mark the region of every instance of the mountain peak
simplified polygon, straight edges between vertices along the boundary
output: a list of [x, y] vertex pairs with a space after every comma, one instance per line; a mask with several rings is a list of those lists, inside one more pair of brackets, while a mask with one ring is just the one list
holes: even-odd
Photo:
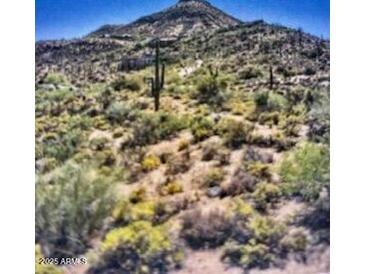
[[[241, 23], [241, 21], [227, 14], [226, 13], [210, 4], [207, 0], [179, 0], [176, 4], [162, 11], [142, 17], [129, 24], [115, 28], [110, 28], [110, 33], [102, 32], [102, 35], [121, 37], [128, 35], [128, 37], [148, 38], [149, 37], [178, 37], [187, 36], [202, 31], [213, 30], [225, 27], [236, 25]], [[97, 37], [101, 37], [100, 32], [93, 32], [88, 36]]]

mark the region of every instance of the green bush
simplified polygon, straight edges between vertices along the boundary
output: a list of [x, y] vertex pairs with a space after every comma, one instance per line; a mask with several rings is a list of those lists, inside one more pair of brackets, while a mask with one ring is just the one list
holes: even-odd
[[126, 122], [127, 121], [133, 122], [137, 119], [138, 115], [138, 111], [137, 111], [130, 106], [128, 104], [119, 102], [115, 102], [109, 106], [106, 112], [106, 116], [111, 123], [114, 124], [122, 124]]
[[250, 66], [248, 66], [246, 67], [240, 71], [239, 70], [239, 75], [240, 79], [246, 80], [256, 78], [262, 77], [263, 75], [262, 71], [256, 67]]
[[41, 144], [41, 149], [43, 157], [53, 158], [62, 163], [71, 157], [76, 153], [79, 146], [85, 139], [85, 136], [83, 131], [79, 129], [74, 129], [62, 134], [49, 134], [44, 137]]
[[184, 257], [183, 253], [172, 241], [165, 227], [159, 226], [154, 226], [150, 223], [145, 221], [139, 221], [122, 228], [117, 228], [109, 232], [106, 236], [101, 246], [102, 256], [97, 265], [90, 273], [103, 273], [107, 270], [119, 273], [134, 273], [138, 274], [153, 273], [167, 273], [170, 268], [179, 265]]
[[319, 90], [315, 95], [314, 103], [309, 112], [308, 117], [310, 127], [309, 136], [312, 141], [317, 142], [321, 142], [329, 144], [330, 140], [330, 95], [329, 91], [325, 90]]
[[300, 195], [305, 199], [310, 201], [318, 199], [323, 189], [329, 190], [330, 171], [329, 169], [330, 157], [329, 150], [327, 146], [310, 143], [305, 143], [292, 150], [294, 151], [289, 152], [281, 163], [279, 168], [279, 172], [283, 181], [283, 189], [286, 194], [291, 195]]
[[239, 148], [241, 145], [249, 140], [249, 137], [252, 132], [254, 128], [254, 124], [247, 122], [239, 121], [235, 121], [237, 120], [226, 118], [228, 119], [223, 119], [218, 123], [217, 128], [218, 131], [221, 136], [223, 136], [225, 143], [228, 147], [235, 148]]
[[203, 187], [207, 187], [211, 188], [212, 187], [219, 186], [222, 181], [224, 180], [225, 174], [223, 169], [221, 168], [211, 168], [200, 180]]
[[43, 82], [47, 84], [67, 84], [68, 82], [66, 76], [60, 73], [48, 73]]
[[214, 124], [212, 120], [208, 118], [200, 117], [196, 117], [192, 122], [191, 127], [192, 133], [194, 137], [194, 142], [199, 142], [204, 140], [214, 135]]
[[213, 73], [209, 73], [202, 76], [199, 80], [197, 87], [197, 92], [195, 98], [201, 103], [207, 104], [213, 107], [222, 107], [225, 102], [229, 99], [229, 92], [227, 91], [228, 83], [228, 79], [226, 76]]
[[256, 208], [261, 210], [265, 210], [273, 204], [278, 202], [281, 195], [281, 190], [279, 186], [269, 183], [260, 183], [253, 194], [253, 200], [254, 198]]
[[113, 89], [117, 91], [121, 91], [124, 89], [126, 89], [132, 91], [138, 91], [142, 88], [143, 82], [141, 78], [135, 75], [131, 76], [123, 76], [113, 82], [112, 85]]
[[82, 254], [89, 245], [90, 237], [101, 228], [105, 219], [110, 214], [114, 201], [112, 189], [112, 182], [97, 173], [92, 167], [79, 166], [72, 164], [67, 164], [51, 176], [43, 177], [39, 177], [36, 184], [36, 241], [40, 243], [47, 252], [46, 256], [54, 257], [58, 257]]
[[166, 139], [174, 136], [180, 131], [188, 127], [189, 121], [184, 117], [177, 116], [170, 113], [164, 112], [159, 112], [157, 113], [152, 113], [143, 115], [137, 120], [133, 126], [133, 137], [126, 144], [126, 146], [143, 146], [153, 144]]
[[288, 106], [288, 102], [286, 98], [283, 96], [279, 94], [270, 91], [262, 90], [264, 91], [257, 92], [255, 95], [254, 99], [256, 106], [258, 109], [270, 112], [286, 110]]

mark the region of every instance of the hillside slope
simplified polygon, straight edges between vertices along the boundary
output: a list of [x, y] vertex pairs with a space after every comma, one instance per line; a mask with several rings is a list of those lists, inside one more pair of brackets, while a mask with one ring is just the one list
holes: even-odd
[[[75, 273], [79, 274], [120, 273], [152, 273], [193, 274], [208, 273], [313, 274], [329, 272], [329, 130], [330, 45], [328, 41], [300, 31], [259, 21], [240, 22], [216, 9], [206, 1], [182, 0], [172, 7], [124, 26], [105, 26], [83, 39], [36, 42], [36, 240], [38, 257], [87, 257], [88, 264], [45, 268], [42, 273]], [[165, 84], [161, 94], [159, 111], [155, 112], [150, 86], [146, 80], [154, 75], [154, 45], [151, 41], [157, 36], [162, 40], [161, 58], [166, 64]]]

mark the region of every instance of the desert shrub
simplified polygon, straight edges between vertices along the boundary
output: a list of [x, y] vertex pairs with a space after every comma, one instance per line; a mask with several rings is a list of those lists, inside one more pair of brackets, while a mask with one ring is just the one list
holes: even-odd
[[181, 183], [176, 181], [172, 181], [174, 182], [168, 182], [168, 183], [163, 185], [159, 188], [159, 192], [162, 196], [178, 194], [183, 192], [183, 187]]
[[160, 224], [165, 222], [174, 214], [176, 214], [176, 209], [168, 203], [161, 201], [148, 200], [146, 193], [145, 188], [141, 187], [132, 193], [128, 198], [124, 198], [120, 199], [114, 208], [112, 212], [112, 217], [116, 224], [127, 225], [133, 222], [140, 221], [149, 221], [154, 223], [152, 224]]
[[202, 156], [202, 160], [205, 161], [213, 161], [211, 160], [219, 161], [220, 164], [224, 165], [229, 163], [230, 159], [230, 151], [222, 146], [222, 145], [216, 142], [209, 142], [203, 146]]
[[222, 107], [225, 102], [229, 99], [229, 92], [227, 91], [228, 81], [227, 77], [223, 75], [217, 75], [211, 72], [211, 73], [203, 75], [199, 80], [197, 88], [198, 93], [194, 96], [198, 101], [202, 103], [207, 104], [213, 107]]
[[142, 88], [143, 82], [138, 76], [134, 75], [135, 76], [123, 76], [116, 80], [111, 84], [114, 90], [119, 91], [126, 89], [132, 91], [138, 91]]
[[217, 186], [219, 186], [222, 181], [224, 180], [225, 174], [224, 170], [221, 168], [212, 168], [205, 174], [199, 178], [198, 179], [199, 183], [204, 187], [209, 187], [209, 188]]
[[260, 162], [265, 164], [269, 164], [273, 163], [274, 159], [273, 157], [274, 157], [272, 153], [265, 152], [261, 152], [261, 151], [251, 146], [247, 148], [244, 154], [243, 159], [246, 162]]
[[90, 144], [89, 145], [92, 150], [97, 151], [101, 151], [105, 149], [108, 145], [109, 143], [109, 139], [105, 137], [98, 137], [90, 140]]
[[36, 171], [40, 173], [46, 173], [56, 168], [59, 164], [59, 162], [54, 158], [42, 158], [36, 162]]
[[296, 74], [296, 73], [293, 69], [289, 67], [287, 68], [288, 67], [279, 66], [276, 70], [277, 73], [282, 74], [285, 78], [295, 76]]
[[142, 202], [147, 200], [147, 192], [145, 187], [141, 187], [131, 193], [129, 199], [130, 202], [135, 204], [138, 203]]
[[41, 148], [43, 157], [52, 158], [56, 159], [57, 161], [61, 163], [65, 161], [75, 154], [80, 144], [85, 140], [85, 136], [83, 131], [79, 129], [71, 129], [71, 130], [62, 134], [58, 134], [52, 133], [53, 134], [48, 134], [42, 139]]
[[180, 117], [170, 113], [161, 112], [143, 115], [137, 120], [133, 126], [133, 137], [124, 145], [129, 146], [143, 146], [156, 143], [157, 142], [171, 137], [183, 129], [187, 128], [189, 121], [184, 117]]
[[167, 209], [162, 207], [166, 206], [161, 202], [157, 202], [150, 200], [144, 200], [140, 202], [136, 203], [131, 202], [131, 200], [121, 199], [116, 205], [112, 213], [112, 216], [115, 222], [118, 224], [126, 225], [138, 221], [147, 221], [155, 223], [160, 223], [163, 216], [166, 213]]
[[246, 67], [240, 71], [239, 72], [239, 78], [245, 80], [262, 77], [263, 75], [262, 71], [259, 68], [251, 66], [248, 66]]
[[281, 111], [285, 110], [288, 106], [288, 104], [287, 99], [283, 96], [277, 93], [271, 92], [273, 91], [268, 91], [264, 90], [259, 92], [255, 94], [254, 100], [256, 105], [258, 109], [270, 112]]
[[181, 156], [176, 156], [169, 159], [167, 163], [167, 167], [166, 174], [170, 175], [174, 175], [187, 172], [190, 169], [191, 165], [190, 156], [189, 151]]
[[214, 135], [214, 124], [212, 120], [208, 118], [202, 117], [198, 117], [194, 118], [191, 124], [191, 130], [194, 137], [194, 141], [197, 142], [203, 141], [203, 140], [208, 138]]
[[320, 90], [316, 93], [316, 97], [314, 103], [308, 114], [308, 118], [310, 127], [309, 136], [312, 141], [317, 142], [321, 142], [329, 144], [330, 140], [330, 96], [329, 91], [325, 90]]
[[319, 198], [321, 192], [325, 189], [329, 190], [329, 173], [330, 175], [329, 166], [330, 160], [328, 147], [311, 143], [305, 143], [293, 149], [293, 151], [289, 152], [281, 163], [279, 168], [279, 172], [283, 181], [283, 189], [286, 194], [291, 195], [299, 195], [307, 200], [315, 200]]
[[286, 96], [285, 96], [289, 104], [290, 108], [292, 108], [297, 105], [303, 102], [305, 99], [308, 91], [304, 88], [298, 87], [300, 88], [296, 88], [292, 89], [286, 93]]
[[43, 83], [50, 84], [67, 84], [68, 82], [66, 76], [60, 73], [48, 73], [44, 80], [43, 79]]
[[185, 150], [189, 148], [190, 144], [188, 140], [181, 140], [178, 145], [178, 151], [181, 151]]
[[121, 128], [118, 128], [114, 130], [113, 133], [113, 138], [115, 139], [123, 137], [126, 132], [125, 129]]
[[273, 204], [278, 202], [281, 195], [281, 191], [280, 187], [274, 184], [270, 183], [260, 183], [257, 187], [252, 196], [255, 202], [255, 207], [260, 210], [265, 210]]
[[290, 139], [285, 137], [285, 135], [280, 131], [279, 131], [269, 135], [264, 135], [256, 133], [251, 134], [250, 139], [250, 144], [254, 144], [261, 147], [275, 147], [278, 151], [282, 151], [287, 150], [291, 148], [296, 144], [295, 140]]
[[116, 103], [111, 104], [107, 110], [106, 112], [106, 116], [111, 123], [114, 124], [122, 124], [126, 122], [127, 121], [133, 122], [137, 119], [138, 115], [138, 111], [133, 108], [127, 104], [119, 102], [114, 102]]
[[111, 148], [107, 148], [101, 151], [97, 151], [93, 156], [93, 161], [101, 167], [105, 166], [109, 167], [113, 166], [116, 162], [116, 156], [112, 149]]
[[242, 168], [239, 168], [234, 174], [229, 184], [223, 187], [223, 193], [226, 195], [230, 196], [234, 196], [239, 195], [246, 192], [253, 192], [255, 189], [255, 187], [258, 183], [258, 179], [253, 176], [246, 171]]
[[272, 175], [271, 172], [270, 165], [259, 162], [248, 162], [246, 165], [246, 170], [252, 175], [258, 178], [270, 180]]
[[280, 122], [280, 123], [279, 127], [283, 130], [286, 135], [289, 136], [295, 137], [299, 136], [300, 131], [302, 127], [303, 121], [303, 117], [294, 115], [290, 115], [286, 117]]
[[240, 264], [244, 266], [246, 268], [251, 268], [255, 267], [266, 268], [270, 265], [270, 263], [274, 261], [274, 255], [270, 254], [269, 251], [270, 250], [268, 246], [264, 244], [258, 243], [254, 240], [252, 240], [247, 244], [242, 247], [242, 255], [240, 259]]
[[315, 68], [311, 67], [306, 67], [303, 72], [303, 74], [307, 76], [311, 76], [316, 74], [316, 72]]
[[112, 190], [112, 182], [108, 179], [99, 175], [93, 168], [68, 164], [63, 167], [55, 174], [50, 177], [39, 177], [36, 184], [36, 241], [40, 243], [47, 252], [46, 256], [56, 257], [69, 256], [70, 254], [77, 255], [83, 253], [89, 245], [90, 236], [101, 228], [105, 219], [111, 212], [114, 201], [114, 196]]
[[249, 137], [252, 132], [254, 128], [254, 124], [247, 122], [239, 121], [235, 121], [237, 120], [226, 118], [228, 119], [223, 119], [218, 123], [217, 128], [218, 131], [221, 136], [223, 136], [225, 144], [229, 147], [234, 148], [238, 148], [244, 143], [249, 140]]
[[300, 228], [295, 228], [297, 229], [293, 229], [286, 235], [281, 239], [279, 244], [281, 250], [282, 248], [283, 252], [289, 253], [298, 252], [303, 252], [307, 249], [308, 243], [308, 238], [307, 234], [304, 229]]
[[267, 106], [269, 97], [269, 91], [265, 90], [262, 91], [258, 92], [257, 92], [254, 97], [254, 101], [257, 107], [261, 107], [262, 108]]
[[269, 126], [278, 125], [280, 121], [281, 117], [280, 118], [280, 113], [276, 111], [272, 112], [266, 112], [260, 113], [258, 117], [258, 121], [260, 124], [264, 124]]
[[101, 246], [102, 256], [97, 265], [90, 273], [102, 273], [108, 269], [108, 272], [113, 271], [120, 273], [134, 273], [138, 274], [147, 273], [167, 273], [169, 268], [180, 264], [184, 256], [181, 250], [175, 245], [170, 237], [168, 232], [165, 227], [159, 226], [154, 226], [150, 223], [145, 221], [139, 221], [131, 224], [125, 227], [113, 229], [106, 236]]
[[35, 266], [35, 274], [61, 274], [64, 272], [63, 271], [53, 264], [49, 264], [43, 263], [40, 261], [46, 257], [42, 254], [41, 246], [40, 245], [36, 245], [35, 248], [35, 261], [36, 259]]
[[144, 171], [151, 171], [158, 168], [161, 164], [161, 161], [159, 157], [154, 155], [146, 155], [142, 162], [142, 167]]
[[226, 213], [216, 210], [210, 212], [204, 215], [200, 210], [195, 210], [185, 214], [182, 218], [182, 229], [180, 235], [191, 247], [195, 249], [204, 248], [212, 248], [217, 247], [221, 245], [230, 237], [232, 230], [232, 223], [230, 217], [227, 216]]

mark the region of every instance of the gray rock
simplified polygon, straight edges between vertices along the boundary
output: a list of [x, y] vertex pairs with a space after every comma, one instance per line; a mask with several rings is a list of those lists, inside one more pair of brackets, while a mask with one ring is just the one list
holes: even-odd
[[207, 196], [211, 198], [219, 197], [221, 195], [222, 191], [223, 190], [219, 187], [218, 186], [210, 188], [207, 191]]

